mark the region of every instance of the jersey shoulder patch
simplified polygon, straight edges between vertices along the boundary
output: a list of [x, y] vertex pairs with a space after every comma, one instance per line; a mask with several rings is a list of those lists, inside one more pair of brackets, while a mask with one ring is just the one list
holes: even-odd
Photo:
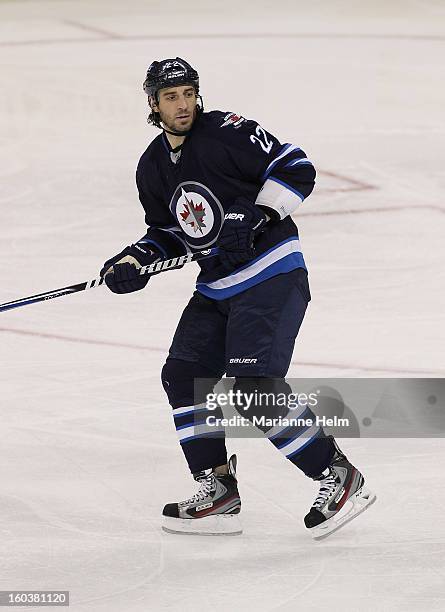
[[235, 129], [239, 128], [246, 119], [240, 115], [237, 114], [232, 112], [228, 112], [223, 118], [223, 121], [220, 126], [222, 128], [228, 127], [232, 127]]
[[279, 141], [272, 135], [267, 132], [254, 120], [243, 117], [233, 112], [213, 111], [208, 113], [204, 113], [205, 123], [203, 124], [204, 132], [208, 134], [210, 138], [215, 139], [224, 146], [247, 152], [250, 151], [253, 155], [256, 151], [261, 154], [269, 154], [281, 146]]
[[236, 113], [232, 112], [220, 111], [214, 111], [207, 113], [208, 117], [216, 128], [224, 128], [231, 127], [235, 129], [239, 128], [246, 119], [240, 115]]

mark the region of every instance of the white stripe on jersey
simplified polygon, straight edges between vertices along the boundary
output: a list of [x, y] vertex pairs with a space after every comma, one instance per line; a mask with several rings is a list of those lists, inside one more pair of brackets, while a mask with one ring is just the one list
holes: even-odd
[[285, 166], [293, 166], [301, 163], [305, 163], [313, 165], [311, 161], [306, 157], [304, 157], [290, 162]]
[[294, 239], [286, 242], [263, 257], [245, 269], [213, 282], [205, 283], [206, 286], [211, 289], [224, 289], [241, 283], [258, 274], [263, 270], [284, 257], [293, 253], [301, 252], [299, 239]]

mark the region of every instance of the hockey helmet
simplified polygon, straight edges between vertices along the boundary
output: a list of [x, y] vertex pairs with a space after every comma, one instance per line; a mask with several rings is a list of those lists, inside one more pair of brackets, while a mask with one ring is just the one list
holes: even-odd
[[143, 90], [148, 96], [157, 99], [157, 94], [159, 90], [164, 88], [190, 84], [194, 86], [197, 96], [199, 93], [199, 76], [197, 71], [186, 61], [178, 57], [174, 59], [167, 59], [159, 61], [155, 61], [148, 67], [146, 78], [143, 84]]

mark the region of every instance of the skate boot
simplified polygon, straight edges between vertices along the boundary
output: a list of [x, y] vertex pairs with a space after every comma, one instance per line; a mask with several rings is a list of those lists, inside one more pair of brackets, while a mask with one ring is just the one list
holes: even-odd
[[369, 507], [376, 499], [376, 495], [364, 486], [364, 477], [347, 459], [333, 439], [336, 450], [335, 454], [330, 464], [315, 480], [320, 482], [320, 488], [319, 493], [309, 512], [304, 519], [305, 524], [314, 539], [318, 540], [326, 537], [342, 527]]
[[236, 471], [237, 460], [235, 454], [228, 461], [228, 474], [223, 475], [215, 474], [212, 469], [204, 470], [193, 475], [195, 480], [201, 485], [198, 492], [189, 499], [176, 503], [168, 503], [163, 510], [163, 524], [162, 529], [167, 532], [201, 535], [237, 535], [243, 532], [238, 516], [241, 508], [241, 502], [237, 486]]

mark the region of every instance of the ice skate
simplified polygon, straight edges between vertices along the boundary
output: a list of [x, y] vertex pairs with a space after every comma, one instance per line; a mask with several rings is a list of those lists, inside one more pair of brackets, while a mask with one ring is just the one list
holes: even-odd
[[310, 531], [313, 538], [319, 540], [328, 536], [342, 527], [369, 507], [376, 499], [376, 495], [364, 486], [364, 477], [347, 459], [334, 441], [336, 452], [331, 463], [324, 472], [313, 479], [320, 482], [320, 488], [319, 493], [310, 511], [305, 517], [304, 521], [306, 526]]
[[168, 503], [163, 510], [163, 530], [167, 532], [200, 535], [237, 535], [243, 533], [239, 517], [241, 502], [237, 486], [236, 471], [237, 456], [233, 455], [228, 462], [228, 474], [223, 475], [217, 474], [211, 469], [202, 471], [194, 474], [194, 479], [201, 484], [198, 492], [189, 499], [176, 503]]

